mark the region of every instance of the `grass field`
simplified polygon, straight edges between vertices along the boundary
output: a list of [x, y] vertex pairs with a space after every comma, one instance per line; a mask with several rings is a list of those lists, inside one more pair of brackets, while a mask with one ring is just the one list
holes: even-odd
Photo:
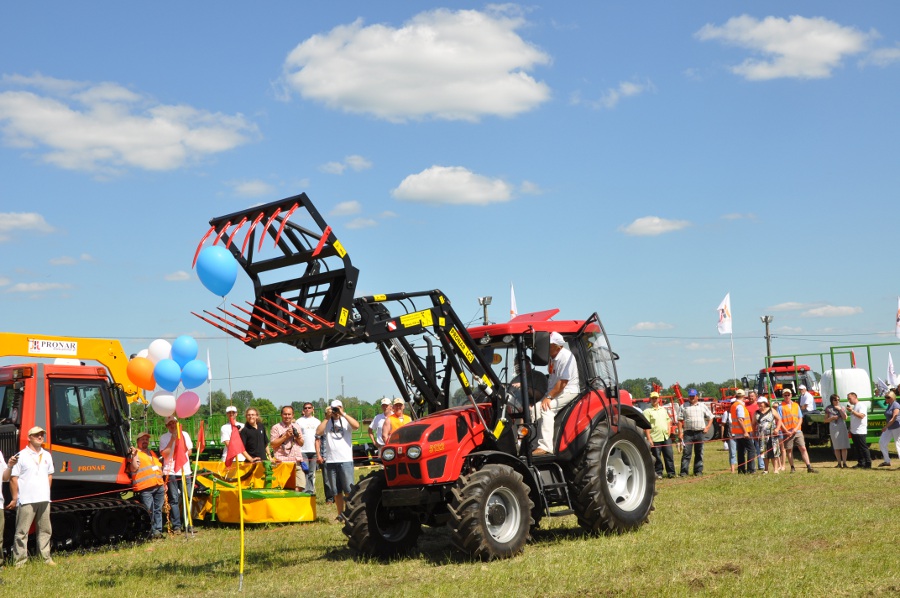
[[[462, 596], [677, 596], [700, 595], [745, 596], [900, 596], [900, 568], [897, 564], [900, 469], [835, 470], [830, 449], [812, 451], [821, 473], [739, 476], [728, 474], [726, 454], [717, 441], [706, 447], [706, 476], [661, 481], [650, 524], [629, 535], [593, 538], [582, 535], [573, 516], [544, 521], [521, 557], [494, 563], [468, 562], [449, 550], [446, 531], [425, 529], [417, 556], [389, 563], [354, 561], [349, 554], [334, 508], [319, 504], [317, 523], [247, 528], [243, 594], [255, 596]], [[35, 560], [19, 571], [8, 567], [0, 573], [0, 596], [46, 596], [57, 598], [149, 596], [217, 596], [238, 594], [239, 533], [236, 527], [200, 527], [195, 538], [173, 537], [149, 543], [89, 553], [61, 553], [54, 557], [59, 566], [52, 569]]]

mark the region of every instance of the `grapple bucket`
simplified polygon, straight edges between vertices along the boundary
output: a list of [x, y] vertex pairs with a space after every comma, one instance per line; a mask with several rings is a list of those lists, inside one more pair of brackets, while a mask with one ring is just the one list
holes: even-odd
[[219, 306], [216, 313], [206, 310], [196, 316], [252, 347], [274, 343], [287, 343], [309, 353], [345, 342], [358, 274], [343, 247], [305, 193], [210, 220], [211, 227], [198, 245], [194, 258], [194, 266], [204, 245], [213, 237], [212, 245], [221, 244], [231, 252], [253, 283], [255, 299], [242, 305], [232, 303], [229, 310]]

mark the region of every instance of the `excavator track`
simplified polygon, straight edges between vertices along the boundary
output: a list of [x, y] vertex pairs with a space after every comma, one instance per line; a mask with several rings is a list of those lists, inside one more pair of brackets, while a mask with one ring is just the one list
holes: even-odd
[[[65, 551], [89, 548], [126, 542], [144, 541], [149, 538], [151, 531], [150, 515], [141, 503], [136, 501], [128, 501], [118, 498], [98, 498], [94, 499], [80, 499], [52, 503], [50, 516], [52, 528], [51, 547], [52, 551]], [[8, 547], [12, 546], [12, 534], [8, 532], [15, 530], [15, 511], [6, 511], [6, 534], [8, 542], [3, 543]], [[29, 552], [34, 550], [34, 533], [29, 539]]]

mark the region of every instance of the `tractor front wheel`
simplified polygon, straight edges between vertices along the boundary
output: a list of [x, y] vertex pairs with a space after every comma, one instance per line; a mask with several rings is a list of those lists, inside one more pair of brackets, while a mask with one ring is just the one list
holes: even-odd
[[521, 475], [508, 465], [489, 464], [469, 475], [462, 475], [453, 490], [449, 510], [453, 545], [461, 551], [476, 559], [487, 560], [509, 558], [521, 553], [530, 537], [530, 530], [533, 525], [531, 514], [533, 504], [529, 497], [529, 490]]
[[620, 533], [636, 529], [646, 522], [653, 507], [655, 492], [655, 477], [651, 452], [646, 441], [629, 418], [620, 417], [619, 430], [611, 435], [606, 422], [600, 422], [592, 433], [584, 452], [575, 469], [572, 482], [573, 504], [580, 525], [590, 533]]
[[354, 552], [360, 555], [379, 558], [388, 558], [407, 553], [415, 549], [421, 530], [421, 523], [399, 510], [386, 508], [381, 503], [381, 496], [387, 485], [384, 471], [377, 471], [359, 480], [353, 488], [346, 503], [344, 514], [345, 525], [342, 530], [348, 538], [348, 546]]

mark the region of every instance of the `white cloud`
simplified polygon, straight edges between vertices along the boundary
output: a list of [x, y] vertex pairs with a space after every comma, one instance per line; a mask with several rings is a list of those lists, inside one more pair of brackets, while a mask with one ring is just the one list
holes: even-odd
[[722, 358], [699, 358], [692, 361], [693, 364], [702, 365], [721, 363], [724, 361]]
[[76, 259], [70, 256], [59, 256], [61, 257], [49, 259], [49, 263], [54, 266], [71, 265], [77, 263]]
[[7, 292], [32, 292], [36, 293], [57, 290], [71, 289], [73, 285], [61, 283], [17, 283], [10, 287]]
[[664, 330], [673, 329], [674, 325], [668, 323], [662, 322], [640, 322], [636, 324], [629, 329], [632, 331], [647, 331]]
[[373, 227], [377, 225], [377, 221], [367, 218], [360, 217], [352, 220], [346, 224], [346, 227], [350, 229], [357, 229], [368, 228]]
[[88, 262], [93, 262], [94, 260], [93, 256], [90, 254], [86, 253], [82, 253], [79, 257], [80, 260]]
[[722, 219], [731, 221], [738, 220], [756, 220], [756, 215], [752, 213], [744, 213], [746, 214], [738, 213], [730, 213], [722, 216]]
[[240, 197], [251, 198], [255, 198], [265, 196], [274, 193], [275, 188], [267, 182], [257, 179], [252, 180], [232, 181], [226, 183], [231, 186], [235, 195]]
[[9, 241], [15, 232], [16, 233], [31, 231], [42, 233], [52, 233], [55, 229], [50, 225], [46, 221], [42, 215], [37, 213], [0, 213], [0, 242]]
[[707, 24], [694, 34], [701, 41], [718, 40], [727, 44], [751, 50], [763, 58], [748, 58], [742, 63], [731, 68], [732, 72], [752, 81], [782, 78], [794, 78], [809, 79], [830, 77], [834, 69], [840, 66], [845, 57], [865, 51], [869, 40], [875, 37], [876, 33], [864, 33], [851, 27], [846, 27], [822, 17], [808, 18], [794, 15], [786, 19], [769, 16], [761, 20], [747, 15], [730, 18], [723, 26]]
[[807, 310], [822, 305], [819, 303], [811, 303], [789, 302], [785, 302], [768, 307], [766, 311], [788, 311]]
[[179, 270], [164, 276], [165, 281], [176, 282], [186, 281], [191, 278], [189, 272]]
[[14, 76], [4, 77], [3, 83], [16, 89], [0, 92], [0, 132], [6, 144], [39, 153], [44, 161], [65, 169], [115, 175], [127, 167], [155, 171], [172, 170], [211, 155], [232, 149], [259, 137], [257, 127], [242, 116], [215, 113], [185, 105], [167, 105], [113, 83], [93, 83], [66, 81], [36, 75], [32, 77]]
[[684, 229], [692, 224], [689, 221], [681, 220], [670, 220], [661, 218], [654, 216], [647, 216], [635, 220], [630, 224], [619, 229], [626, 234], [634, 236], [655, 236]]
[[325, 163], [319, 167], [319, 171], [329, 174], [342, 175], [346, 169], [350, 169], [357, 172], [368, 169], [372, 167], [372, 162], [362, 156], [356, 155], [350, 155], [345, 158], [343, 162], [334, 161]]
[[4, 277], [0, 277], [0, 286], [6, 286], [10, 284], [10, 279]]
[[407, 176], [391, 194], [398, 200], [435, 204], [457, 204], [480, 205], [509, 201], [512, 197], [512, 186], [501, 179], [494, 179], [476, 174], [463, 167], [448, 167], [435, 165], [417, 174]]
[[519, 187], [519, 192], [526, 195], [539, 195], [543, 193], [543, 191], [538, 184], [526, 180], [521, 183]]
[[360, 213], [362, 208], [361, 203], [358, 201], [353, 200], [351, 201], [341, 202], [335, 205], [329, 214], [331, 216], [337, 216], [337, 217], [353, 215]]
[[806, 317], [843, 317], [862, 313], [863, 309], [857, 306], [836, 306], [827, 305], [811, 309], [810, 309], [802, 313], [801, 316]]
[[711, 350], [715, 348], [714, 345], [708, 344], [703, 344], [695, 342], [691, 342], [684, 345], [685, 349], [690, 351], [705, 350]]
[[581, 98], [579, 94], [575, 94], [572, 99], [572, 103], [578, 105], [587, 105], [595, 109], [614, 109], [622, 99], [636, 96], [646, 92], [651, 92], [657, 90], [650, 80], [646, 80], [642, 82], [638, 81], [624, 81], [614, 88], [610, 88], [603, 92], [598, 100], [586, 100]]
[[889, 48], [882, 48], [874, 50], [867, 56], [860, 61], [860, 66], [866, 66], [871, 65], [879, 67], [886, 67], [900, 61], [900, 46]]
[[387, 210], [388, 211], [383, 211], [380, 215], [379, 213], [379, 218], [385, 219], [390, 218], [395, 218], [399, 215], [395, 213], [395, 212]]
[[515, 4], [491, 5], [487, 11], [438, 9], [418, 14], [398, 28], [385, 24], [364, 26], [361, 20], [315, 35], [299, 44], [285, 59], [283, 84], [306, 99], [322, 102], [329, 107], [353, 113], [365, 113], [393, 122], [428, 118], [474, 121], [485, 115], [510, 117], [533, 109], [550, 98], [550, 88], [527, 73], [536, 66], [550, 63], [549, 56], [520, 37], [516, 32], [527, 24]]
[[789, 334], [797, 334], [802, 333], [803, 329], [799, 327], [782, 326], [775, 330], [776, 333]]

